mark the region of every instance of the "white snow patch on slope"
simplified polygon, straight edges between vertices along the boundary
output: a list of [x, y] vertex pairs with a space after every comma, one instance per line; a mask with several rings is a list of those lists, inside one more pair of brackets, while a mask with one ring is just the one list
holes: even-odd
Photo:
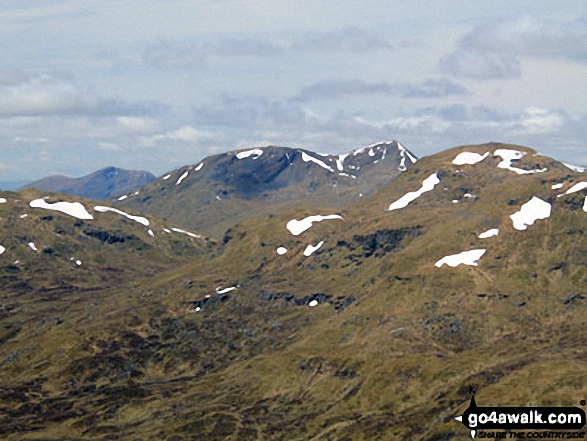
[[5, 203], [8, 201], [4, 198], [0, 198], [0, 203]]
[[0, 255], [4, 253], [6, 249], [6, 248], [0, 245]]
[[195, 171], [197, 171], [201, 170], [204, 164], [203, 162], [199, 164], [195, 169]]
[[494, 156], [498, 156], [502, 158], [502, 161], [498, 164], [498, 168], [510, 170], [515, 172], [518, 174], [530, 174], [544, 172], [548, 169], [542, 169], [526, 170], [518, 168], [512, 166], [512, 161], [517, 160], [523, 157], [527, 153], [521, 151], [505, 149], [499, 149], [494, 152]]
[[316, 251], [323, 245], [324, 241], [320, 241], [316, 246], [308, 245], [304, 251], [304, 256], [308, 257]]
[[389, 206], [388, 211], [390, 211], [406, 207], [409, 203], [416, 199], [420, 196], [425, 192], [431, 191], [440, 181], [437, 176], [437, 173], [434, 173], [424, 180], [420, 189], [414, 192], [410, 192], [406, 194], [401, 198], [393, 203]]
[[324, 168], [332, 172], [335, 172], [332, 168], [322, 161], [309, 155], [304, 152], [302, 152], [302, 160], [305, 162], [312, 162], [317, 164], [323, 168]]
[[559, 183], [557, 184], [553, 184], [550, 188], [554, 190], [562, 188], [564, 185], [563, 183]]
[[22, 219], [26, 218], [26, 217], [29, 215], [25, 213], [25, 214], [20, 215], [19, 217]]
[[482, 239], [491, 237], [496, 236], [499, 234], [499, 229], [495, 228], [496, 229], [491, 229], [485, 232], [480, 234], [478, 237]]
[[121, 201], [127, 199], [128, 197], [128, 195], [124, 195], [120, 197], [116, 200], [118, 200]]
[[[381, 141], [383, 142], [378, 142], [367, 146], [366, 148], [372, 148], [379, 147], [383, 145], [390, 145], [394, 143], [396, 141]], [[357, 153], [359, 153], [365, 150], [365, 148], [360, 149], [356, 150]]]
[[566, 166], [566, 167], [574, 171], [584, 173], [582, 172], [587, 172], [587, 168], [573, 165], [565, 163], [562, 164]]
[[311, 301], [310, 300], [309, 306], [312, 307], [316, 306], [320, 303], [315, 299]]
[[349, 153], [345, 154], [339, 154], [336, 160], [337, 167], [339, 171], [344, 171], [343, 163], [347, 156], [349, 156]]
[[565, 192], [565, 194], [571, 194], [582, 190], [586, 188], [587, 188], [587, 182], [580, 182], [576, 184], [575, 185]]
[[310, 228], [314, 222], [320, 222], [324, 220], [335, 219], [344, 219], [339, 215], [328, 215], [324, 216], [320, 215], [313, 215], [315, 216], [310, 216], [298, 221], [299, 220], [294, 219], [290, 220], [286, 225], [286, 227], [292, 235], [298, 235]]
[[263, 151], [259, 149], [252, 149], [254, 150], [250, 150], [237, 153], [236, 156], [239, 159], [244, 159], [249, 157], [253, 155], [255, 155], [256, 156], [252, 159], [256, 159], [263, 154]]
[[587, 211], [587, 198], [586, 196], [584, 203], [583, 209], [586, 213]]
[[76, 260], [76, 265], [81, 266], [82, 264], [83, 263], [79, 260]]
[[477, 266], [477, 262], [482, 256], [486, 251], [486, 249], [477, 249], [473, 250], [462, 252], [458, 254], [446, 256], [440, 260], [435, 263], [435, 266], [440, 268], [442, 265], [446, 264], [451, 267], [455, 267], [462, 264], [467, 265], [473, 266]]
[[94, 210], [100, 212], [105, 212], [110, 211], [119, 214], [146, 226], [149, 226], [149, 222], [146, 218], [139, 216], [134, 216], [114, 208], [102, 206], [96, 206], [95, 205]]
[[50, 210], [58, 211], [80, 219], [91, 220], [89, 219], [94, 219], [93, 217], [80, 202], [59, 202], [51, 204], [47, 203], [44, 199], [35, 199], [29, 203], [30, 207], [35, 208], [40, 208]]
[[153, 237], [154, 237], [154, 234], [152, 230], [150, 229], [149, 228], [148, 233], [149, 235]]
[[286, 254], [288, 250], [284, 247], [278, 247], [276, 251], [278, 255], [282, 255]]
[[[407, 156], [413, 164], [417, 161], [398, 141], [397, 146], [401, 156], [400, 164], [398, 168], [401, 172], [406, 170], [405, 162]], [[384, 159], [386, 150], [384, 153], [382, 159]]]
[[477, 153], [467, 152], [462, 152], [456, 156], [452, 163], [456, 165], [472, 165], [477, 163], [481, 161], [486, 158], [490, 154], [487, 152], [483, 155]]
[[176, 183], [176, 185], [179, 185], [188, 175], [189, 171], [185, 171], [180, 177]]
[[37, 251], [37, 249], [34, 243], [33, 242], [29, 242], [28, 245], [32, 250]]
[[223, 294], [234, 290], [238, 288], [237, 287], [233, 287], [225, 288], [217, 287], [216, 289], [216, 293], [219, 294]]
[[166, 180], [168, 179], [172, 176], [170, 174], [169, 174], [165, 176], [161, 179]]
[[551, 211], [551, 204], [536, 197], [533, 197], [530, 201], [522, 205], [521, 210], [510, 216], [513, 222], [514, 228], [518, 230], [526, 230], [528, 226], [533, 225], [536, 220], [549, 218]]
[[[191, 237], [198, 238], [202, 238], [202, 236], [197, 234], [193, 233], [177, 228], [172, 228], [173, 231], [180, 233], [185, 234]], [[166, 231], [169, 232], [169, 230]]]

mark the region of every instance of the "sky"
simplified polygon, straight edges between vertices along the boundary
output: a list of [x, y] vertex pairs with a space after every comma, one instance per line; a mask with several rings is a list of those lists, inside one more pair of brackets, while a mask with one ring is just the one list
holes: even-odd
[[256, 146], [277, 145], [299, 147], [323, 153], [343, 153], [375, 142], [396, 139], [420, 157], [458, 145], [496, 141], [526, 145], [557, 159], [577, 165], [587, 165], [587, 7], [583, 1], [521, 0], [466, 1], [326, 0], [72, 0], [2, 0], [0, 10], [0, 181], [29, 181], [54, 174], [80, 176], [107, 166], [147, 170], [159, 175], [182, 165], [193, 164], [208, 155]]

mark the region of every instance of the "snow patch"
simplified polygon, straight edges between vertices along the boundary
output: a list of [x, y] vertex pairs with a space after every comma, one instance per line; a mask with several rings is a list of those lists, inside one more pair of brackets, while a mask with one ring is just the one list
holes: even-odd
[[161, 179], [166, 180], [168, 179], [172, 176], [170, 174], [169, 174], [165, 176]]
[[76, 260], [76, 265], [81, 266], [82, 264], [83, 263], [79, 260]]
[[6, 249], [5, 247], [1, 246], [0, 247], [0, 255], [4, 253]]
[[128, 197], [128, 195], [124, 195], [120, 197], [116, 200], [118, 200], [121, 201], [127, 199]]
[[322, 161], [309, 155], [304, 152], [302, 152], [302, 160], [305, 162], [312, 162], [317, 164], [323, 168], [324, 168], [330, 171], [331, 172], [335, 172], [332, 168]]
[[263, 154], [263, 151], [259, 149], [252, 149], [254, 150], [250, 150], [237, 153], [236, 156], [239, 159], [244, 159], [249, 157], [253, 155], [255, 155], [256, 156], [252, 159], [256, 159]]
[[497, 236], [499, 233], [499, 229], [495, 228], [496, 229], [491, 229], [485, 232], [480, 234], [478, 237], [482, 239], [489, 238], [495, 236]]
[[310, 300], [309, 306], [312, 307], [316, 306], [320, 303], [315, 299], [311, 301]]
[[587, 188], [587, 182], [580, 182], [576, 184], [575, 185], [565, 192], [566, 195], [571, 194], [582, 190], [586, 188]]
[[456, 156], [452, 163], [456, 165], [472, 165], [477, 163], [481, 161], [486, 158], [490, 154], [487, 152], [483, 155], [477, 153], [467, 152], [462, 152]]
[[299, 220], [294, 219], [290, 220], [286, 225], [286, 227], [292, 235], [298, 235], [310, 228], [314, 222], [320, 222], [324, 220], [335, 219], [344, 219], [339, 215], [328, 215], [324, 216], [320, 215], [313, 215], [315, 216], [310, 216], [298, 221]]
[[566, 166], [566, 167], [574, 171], [582, 173], [585, 172], [587, 172], [587, 167], [582, 167], [569, 164], [565, 163], [562, 164]]
[[513, 222], [514, 228], [518, 230], [526, 230], [528, 226], [533, 225], [536, 220], [545, 219], [549, 217], [551, 213], [551, 204], [536, 197], [533, 197], [530, 201], [522, 205], [521, 210], [510, 216]]
[[153, 237], [154, 237], [154, 234], [152, 230], [150, 229], [149, 228], [148, 233], [149, 235]]
[[476, 249], [473, 250], [462, 252], [458, 254], [446, 256], [440, 260], [435, 263], [435, 266], [439, 268], [445, 264], [451, 267], [455, 267], [462, 264], [467, 265], [473, 266], [477, 266], [477, 262], [483, 255], [486, 251], [486, 249]]
[[29, 215], [27, 214], [23, 214], [19, 216], [22, 220], [23, 219], [27, 217]]
[[[401, 161], [400, 159], [400, 164], [397, 168], [401, 171], [405, 171], [406, 170], [405, 161], [407, 156], [413, 164], [417, 161], [398, 141], [397, 145], [400, 155]], [[386, 150], [384, 150], [384, 153], [382, 159], [386, 158], [385, 157]]]
[[554, 190], [562, 188], [564, 185], [563, 183], [559, 183], [557, 184], [553, 184], [550, 188]]
[[418, 191], [408, 193], [398, 200], [393, 203], [389, 206], [388, 211], [390, 211], [406, 207], [409, 203], [415, 200], [425, 192], [431, 191], [440, 181], [437, 176], [437, 173], [434, 173], [423, 181], [422, 186]]
[[276, 251], [278, 255], [282, 255], [286, 254], [288, 250], [284, 247], [278, 247]]
[[316, 246], [308, 245], [304, 251], [304, 256], [308, 257], [314, 253], [316, 251], [323, 245], [324, 241], [320, 241]]
[[203, 162], [201, 163], [196, 167], [195, 171], [197, 171], [201, 170], [204, 164]]
[[189, 171], [185, 171], [180, 177], [176, 183], [176, 185], [179, 185], [188, 175]]
[[105, 212], [110, 211], [119, 214], [128, 218], [144, 225], [145, 226], [149, 226], [149, 222], [146, 218], [139, 216], [134, 216], [114, 208], [102, 206], [96, 206], [95, 205], [94, 210], [100, 212]]
[[[202, 236], [197, 234], [193, 233], [177, 228], [172, 228], [173, 231], [180, 233], [185, 234], [191, 237], [198, 238], [202, 238]], [[169, 230], [166, 231], [169, 232]]]
[[337, 168], [340, 171], [344, 171], [344, 169], [343, 165], [344, 161], [349, 155], [349, 153], [345, 154], [339, 154], [336, 160]]
[[521, 151], [505, 149], [499, 149], [494, 152], [494, 156], [498, 156], [502, 158], [502, 161], [498, 164], [498, 168], [507, 169], [515, 172], [518, 174], [528, 174], [539, 173], [547, 171], [547, 168], [542, 169], [526, 170], [514, 167], [512, 167], [512, 161], [517, 160], [523, 157], [527, 153]]
[[233, 287], [235, 286], [227, 288], [217, 287], [216, 289], [216, 293], [219, 294], [223, 294], [234, 290], [238, 288], [237, 287]]
[[35, 208], [40, 208], [57, 211], [61, 212], [76, 218], [88, 220], [94, 219], [92, 215], [88, 213], [85, 207], [81, 203], [77, 202], [59, 202], [51, 204], [47, 203], [44, 199], [35, 199], [29, 203], [30, 207]]
[[33, 242], [29, 242], [28, 245], [32, 250], [37, 251], [37, 249], [34, 243]]
[[4, 198], [0, 198], [0, 203], [5, 203], [8, 201]]

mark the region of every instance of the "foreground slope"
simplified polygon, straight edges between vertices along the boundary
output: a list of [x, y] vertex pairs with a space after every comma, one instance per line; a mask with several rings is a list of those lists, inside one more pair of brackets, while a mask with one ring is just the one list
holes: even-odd
[[112, 201], [119, 206], [157, 215], [178, 224], [217, 236], [223, 234], [226, 229], [240, 222], [253, 219], [259, 219], [286, 209], [318, 207], [338, 208], [347, 206], [371, 195], [385, 186], [416, 161], [416, 157], [395, 141], [374, 144], [343, 155], [318, 154], [307, 150], [275, 146], [220, 154], [206, 158], [200, 163], [183, 167], [167, 174], [136, 192], [129, 192]]
[[34, 188], [45, 191], [61, 193], [99, 200], [104, 200], [142, 186], [148, 184], [156, 179], [154, 175], [148, 172], [142, 171], [127, 170], [114, 167], [107, 167], [79, 178], [74, 178], [58, 175], [48, 177], [26, 184], [21, 188]]
[[2, 365], [4, 417], [0, 425], [7, 439], [328, 439], [470, 440], [470, 435], [453, 418], [467, 408], [470, 388], [477, 389], [477, 401], [486, 405], [576, 405], [587, 393], [586, 311], [584, 285], [586, 279], [587, 179], [558, 162], [523, 147], [491, 144], [456, 148], [423, 159], [375, 196], [343, 211], [299, 210], [234, 227], [211, 253], [148, 281], [136, 279], [131, 296], [124, 291], [104, 298], [91, 314], [70, 308], [67, 331], [74, 337], [51, 354], [21, 355], [33, 342], [50, 338], [50, 330], [31, 328], [25, 338], [16, 334], [5, 339]]

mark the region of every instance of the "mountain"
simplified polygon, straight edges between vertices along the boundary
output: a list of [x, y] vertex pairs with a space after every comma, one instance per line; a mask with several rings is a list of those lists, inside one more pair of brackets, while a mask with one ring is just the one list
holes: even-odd
[[185, 166], [171, 172], [133, 193], [124, 195], [111, 202], [118, 206], [156, 215], [168, 219], [177, 224], [216, 236], [222, 235], [226, 229], [238, 223], [255, 218], [267, 217], [285, 209], [319, 207], [334, 209], [346, 206], [370, 196], [390, 182], [415, 162], [417, 157], [395, 141], [374, 144], [343, 155], [318, 154], [307, 150], [273, 146], [221, 154], [209, 157], [197, 164]]
[[47, 191], [73, 195], [98, 200], [104, 200], [142, 186], [157, 179], [154, 175], [148, 172], [127, 170], [114, 167], [107, 167], [79, 178], [72, 178], [60, 175], [56, 175], [44, 178], [25, 185], [20, 188], [34, 188]]
[[[372, 440], [467, 440], [472, 436], [455, 418], [466, 410], [473, 390], [480, 406], [579, 406], [587, 393], [586, 301], [587, 263], [587, 177], [526, 147], [492, 143], [454, 148], [419, 160], [381, 190], [342, 209], [298, 208], [238, 224], [218, 242], [180, 236], [200, 246], [184, 254], [157, 248], [148, 256], [135, 246], [111, 254], [118, 265], [128, 265], [128, 277], [108, 284], [107, 278], [76, 278], [76, 266], [67, 270], [86, 289], [50, 295], [36, 287], [26, 292], [26, 302], [14, 293], [19, 287], [0, 283], [2, 322], [0, 357], [0, 432], [6, 440], [41, 439]], [[56, 229], [42, 229], [46, 209], [29, 209], [32, 195], [8, 195], [6, 205], [0, 204], [0, 216], [5, 222], [0, 232], [0, 244], [14, 241], [14, 249], [38, 258], [36, 267], [24, 267], [19, 275], [43, 281], [48, 263], [26, 246], [33, 233], [57, 239]], [[90, 222], [122, 222], [147, 244], [153, 239], [168, 240], [163, 221], [152, 220], [155, 238], [145, 233], [146, 226], [116, 213], [93, 211], [81, 230], [73, 224], [79, 220], [60, 216], [72, 248]], [[13, 256], [7, 251], [0, 256], [0, 274], [9, 280]], [[19, 219], [23, 213], [36, 216], [25, 234]], [[164, 267], [149, 275], [150, 258]], [[87, 250], [86, 261], [97, 251]]]

